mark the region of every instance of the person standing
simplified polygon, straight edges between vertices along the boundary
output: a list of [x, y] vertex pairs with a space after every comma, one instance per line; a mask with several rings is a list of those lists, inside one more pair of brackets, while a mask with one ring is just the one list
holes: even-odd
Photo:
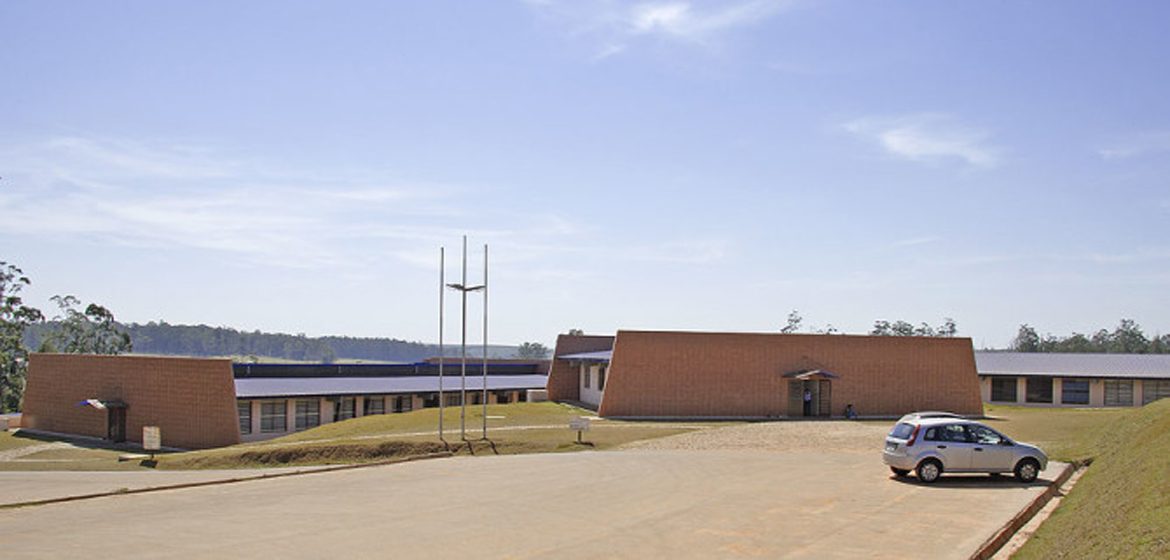
[[810, 389], [806, 388], [805, 387], [803, 395], [803, 415], [807, 417], [812, 415], [812, 393]]

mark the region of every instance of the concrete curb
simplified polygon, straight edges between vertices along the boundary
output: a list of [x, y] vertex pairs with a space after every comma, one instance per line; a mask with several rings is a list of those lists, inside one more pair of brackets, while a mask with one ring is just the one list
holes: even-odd
[[77, 501], [105, 497], [148, 493], [162, 491], [220, 485], [304, 475], [389, 465], [431, 459], [451, 457], [453, 453], [449, 451], [367, 463], [330, 466], [288, 472], [229, 478], [195, 482], [110, 491], [49, 499], [0, 504], [0, 510]]
[[993, 556], [1029, 521], [1046, 505], [1077, 470], [1087, 465], [1085, 461], [1077, 461], [1066, 465], [1060, 473], [1048, 486], [1043, 492], [1030, 502], [1028, 506], [1019, 512], [993, 535], [987, 540], [970, 556], [970, 560], [987, 560]]

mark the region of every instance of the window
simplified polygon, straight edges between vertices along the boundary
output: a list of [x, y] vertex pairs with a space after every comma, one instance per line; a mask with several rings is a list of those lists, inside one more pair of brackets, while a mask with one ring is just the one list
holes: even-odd
[[527, 392], [525, 391], [518, 391], [517, 394], [517, 402], [527, 402]]
[[1089, 405], [1089, 381], [1086, 379], [1078, 379], [1064, 378], [1062, 381], [1061, 402], [1064, 404], [1072, 404]]
[[587, 367], [582, 368], [583, 378], [583, 388], [591, 388], [591, 375], [592, 377], [591, 369]]
[[939, 441], [937, 428], [933, 428], [933, 427], [926, 430], [924, 434], [924, 441]]
[[251, 401], [237, 401], [240, 433], [243, 435], [252, 434], [252, 428]]
[[1104, 380], [1105, 398], [1104, 402], [1105, 406], [1133, 406], [1133, 384], [1132, 380]]
[[941, 441], [965, 443], [969, 441], [967, 431], [963, 425], [957, 424], [950, 424], [939, 427], [939, 440]]
[[385, 414], [385, 397], [366, 397], [364, 400], [363, 411], [363, 415], [370, 415]]
[[279, 401], [267, 401], [261, 403], [261, 433], [277, 433], [287, 431], [286, 412], [286, 401], [281, 400]]
[[450, 407], [456, 407], [461, 406], [460, 393], [446, 393], [445, 396], [445, 406]]
[[439, 402], [438, 393], [428, 393], [423, 396], [423, 408], [433, 408], [439, 406]]
[[320, 425], [320, 401], [317, 399], [302, 399], [296, 401], [295, 430], [302, 430], [315, 427]]
[[898, 439], [908, 439], [914, 430], [914, 425], [907, 423], [897, 423], [888, 435]]
[[599, 369], [598, 388], [599, 391], [604, 391], [605, 383], [606, 380], [607, 366], [602, 365]]
[[511, 402], [511, 397], [512, 393], [508, 391], [496, 391], [496, 400], [498, 404], [507, 404]]
[[991, 381], [991, 401], [996, 402], [1017, 402], [1017, 380], [1013, 377], [993, 377]]
[[1145, 380], [1143, 383], [1143, 405], [1148, 404], [1162, 398], [1170, 398], [1170, 380]]
[[335, 421], [340, 421], [354, 418], [355, 416], [356, 399], [352, 397], [342, 397], [338, 399], [335, 411]]
[[1026, 380], [1026, 401], [1030, 403], [1053, 403], [1053, 385], [1052, 378], [1048, 377], [1028, 377]]
[[413, 405], [413, 400], [411, 395], [400, 395], [392, 397], [393, 401], [393, 412], [399, 413], [412, 411]]
[[1003, 437], [998, 433], [987, 427], [979, 425], [969, 425], [968, 431], [974, 443], [986, 445], [1000, 445], [1003, 441]]

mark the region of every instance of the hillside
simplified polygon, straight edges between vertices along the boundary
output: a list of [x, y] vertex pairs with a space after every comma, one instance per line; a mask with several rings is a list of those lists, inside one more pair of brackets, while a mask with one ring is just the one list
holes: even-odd
[[1170, 558], [1170, 456], [1170, 399], [1164, 399], [1122, 415], [1101, 436], [1092, 464], [1061, 505], [1014, 558]]

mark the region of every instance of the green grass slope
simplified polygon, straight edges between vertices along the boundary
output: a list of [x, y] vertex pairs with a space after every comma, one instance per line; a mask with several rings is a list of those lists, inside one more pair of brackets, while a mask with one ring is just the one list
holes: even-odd
[[1164, 399], [1120, 416], [1103, 431], [1097, 443], [1094, 462], [1063, 502], [1015, 557], [1020, 559], [1079, 558], [1170, 558], [1170, 399]]

